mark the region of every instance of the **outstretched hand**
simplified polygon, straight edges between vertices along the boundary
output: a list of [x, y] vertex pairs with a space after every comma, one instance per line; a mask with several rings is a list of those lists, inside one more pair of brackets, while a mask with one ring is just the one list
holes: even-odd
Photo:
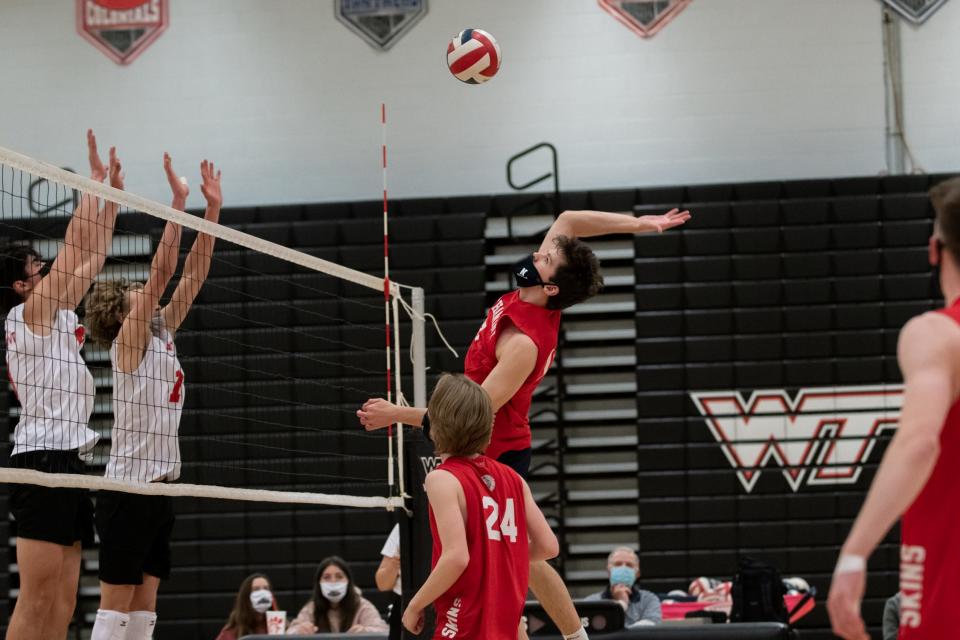
[[218, 208], [222, 206], [222, 196], [220, 183], [221, 175], [220, 171], [216, 170], [213, 161], [203, 160], [201, 164], [201, 177], [202, 179], [201, 190], [207, 202], [209, 207]]
[[185, 204], [189, 193], [189, 188], [185, 179], [179, 177], [173, 169], [171, 156], [165, 151], [163, 158], [163, 165], [169, 185], [173, 194], [174, 201]]
[[103, 182], [107, 175], [107, 171], [98, 153], [96, 138], [91, 128], [87, 131], [88, 159], [90, 167], [91, 179], [97, 182]]
[[646, 215], [638, 218], [642, 226], [644, 231], [656, 231], [659, 233], [685, 224], [691, 217], [690, 211], [682, 210], [675, 208], [662, 215]]
[[398, 406], [381, 398], [368, 399], [357, 413], [361, 423], [368, 432], [386, 427], [397, 422], [395, 412]]
[[125, 175], [122, 170], [122, 166], [115, 147], [111, 147], [109, 151], [109, 170], [110, 186], [119, 189], [124, 189], [124, 183]]

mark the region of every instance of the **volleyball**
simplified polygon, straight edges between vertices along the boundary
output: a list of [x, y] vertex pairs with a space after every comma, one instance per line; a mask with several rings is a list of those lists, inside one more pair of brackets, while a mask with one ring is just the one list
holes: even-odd
[[480, 29], [465, 29], [455, 36], [448, 45], [447, 54], [447, 61], [450, 71], [457, 79], [470, 84], [480, 84], [489, 80], [498, 72], [501, 62], [501, 54], [499, 45], [492, 35]]

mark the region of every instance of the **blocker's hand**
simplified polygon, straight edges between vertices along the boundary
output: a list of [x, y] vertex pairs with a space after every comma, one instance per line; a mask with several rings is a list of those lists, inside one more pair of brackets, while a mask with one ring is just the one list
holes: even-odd
[[201, 174], [202, 180], [201, 187], [201, 191], [208, 203], [208, 207], [218, 209], [222, 206], [221, 177], [221, 170], [216, 170], [213, 161], [203, 160], [201, 164]]
[[418, 635], [424, 629], [424, 614], [423, 610], [418, 610], [408, 607], [402, 617], [402, 624], [411, 634]]
[[98, 153], [96, 138], [91, 128], [87, 130], [88, 157], [91, 173], [91, 179], [98, 182], [103, 182], [107, 175], [107, 171]]
[[838, 573], [833, 576], [827, 604], [833, 632], [840, 637], [849, 640], [870, 640], [861, 613], [861, 603], [865, 588], [866, 577], [864, 570]]
[[368, 399], [357, 413], [361, 423], [367, 431], [377, 430], [388, 426], [397, 422], [396, 412], [398, 408], [395, 404], [387, 401], [381, 398]]
[[685, 210], [683, 211], [675, 208], [662, 215], [649, 215], [641, 216], [637, 218], [640, 224], [640, 232], [650, 232], [655, 231], [659, 233], [682, 225], [692, 217], [689, 211]]
[[181, 207], [184, 206], [189, 195], [189, 188], [185, 181], [183, 181], [174, 170], [172, 166], [172, 158], [166, 151], [163, 156], [163, 167], [175, 202], [179, 203]]
[[111, 147], [109, 151], [109, 176], [110, 186], [119, 189], [124, 189], [124, 185], [125, 175], [123, 171], [121, 162], [117, 154], [115, 147]]

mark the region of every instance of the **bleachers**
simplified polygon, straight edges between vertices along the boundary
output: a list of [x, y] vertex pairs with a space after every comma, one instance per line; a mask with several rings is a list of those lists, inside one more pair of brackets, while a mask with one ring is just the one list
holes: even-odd
[[[883, 448], [874, 451], [859, 483], [791, 492], [777, 468], [769, 467], [751, 493], [745, 491], [688, 398], [691, 390], [782, 388], [898, 381], [895, 357], [896, 334], [907, 318], [932, 306], [936, 293], [925, 255], [931, 215], [925, 192], [940, 176], [895, 176], [609, 190], [563, 194], [561, 208], [662, 213], [674, 205], [690, 208], [695, 215], [685, 228], [662, 234], [591, 241], [602, 261], [608, 289], [603, 295], [564, 314], [561, 386], [556, 366], [537, 394], [532, 414], [535, 446], [533, 486], [554, 522], [563, 499], [566, 576], [576, 596], [598, 590], [603, 578], [603, 560], [613, 545], [641, 547], [644, 586], [660, 592], [683, 587], [696, 575], [730, 576], [738, 554], [756, 554], [772, 561], [785, 573], [806, 576], [823, 594], [841, 539], [855, 514]], [[211, 463], [188, 472], [209, 482], [244, 483], [244, 473], [217, 471], [216, 463], [241, 455], [224, 438], [271, 425], [262, 442], [304, 454], [265, 456], [257, 462], [275, 470], [308, 469], [306, 477], [285, 485], [322, 492], [351, 484], [345, 477], [383, 474], [381, 440], [358, 432], [348, 389], [376, 392], [383, 386], [383, 297], [225, 244], [218, 246], [209, 280], [176, 341], [189, 383], [181, 435], [184, 459]], [[338, 552], [350, 561], [367, 597], [382, 605], [371, 578], [392, 519], [383, 512], [178, 499], [174, 577], [160, 590], [163, 631], [185, 639], [215, 636], [244, 574], [266, 567], [283, 607], [293, 615], [308, 596], [316, 563], [325, 555]], [[391, 210], [391, 277], [427, 289], [427, 306], [462, 357], [490, 303], [510, 288], [505, 268], [536, 247], [553, 214], [541, 208], [516, 211], [529, 195], [398, 201]], [[375, 275], [382, 272], [381, 203], [359, 202], [226, 209], [220, 219], [232, 227]], [[895, 533], [880, 548], [864, 611], [874, 618], [896, 582]], [[463, 367], [427, 329], [429, 375]], [[89, 619], [96, 604], [95, 553], [85, 555], [82, 610]], [[133, 248], [160, 232], [136, 217], [120, 218]], [[110, 385], [102, 350], [87, 349], [99, 386]], [[804, 637], [826, 638], [822, 606], [805, 624]], [[101, 429], [109, 420], [109, 395], [101, 394], [94, 419]], [[558, 390], [563, 392], [563, 432], [556, 418]], [[46, 221], [44, 230], [53, 236], [63, 231]]]

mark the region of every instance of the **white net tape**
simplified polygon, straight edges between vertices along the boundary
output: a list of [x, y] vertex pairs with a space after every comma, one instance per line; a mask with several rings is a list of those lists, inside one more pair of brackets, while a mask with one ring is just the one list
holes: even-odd
[[[203, 353], [191, 354], [185, 346], [181, 357], [198, 371], [218, 370], [213, 380], [240, 380], [244, 382], [201, 383], [184, 410], [184, 423], [190, 413], [194, 430], [179, 436], [200, 459], [189, 460], [185, 451], [183, 463], [185, 482], [147, 482], [135, 475], [121, 479], [20, 468], [0, 468], [0, 482], [174, 496], [390, 509], [403, 505], [402, 430], [395, 434], [396, 446], [384, 444], [382, 479], [374, 481], [363, 478], [371, 460], [369, 453], [374, 438], [385, 439], [385, 433], [367, 434], [350, 417], [349, 403], [358, 403], [365, 394], [380, 395], [371, 376], [375, 376], [371, 334], [377, 329], [335, 315], [342, 306], [375, 307], [367, 298], [347, 299], [335, 283], [327, 292], [307, 272], [282, 271], [283, 277], [257, 271], [241, 258], [234, 262], [230, 249], [220, 245], [213, 251], [214, 261], [225, 255], [215, 284], [205, 285], [212, 298], [221, 302], [232, 294], [243, 294], [239, 301], [207, 306], [205, 317], [250, 325], [222, 330], [187, 328], [176, 336]], [[62, 235], [27, 237], [30, 215], [15, 201], [34, 197], [34, 184], [47, 183], [48, 210], [67, 217], [77, 198], [67, 196], [73, 190], [119, 206], [122, 219], [138, 216], [173, 222], [256, 254], [261, 258], [285, 263], [383, 295], [384, 279], [169, 207], [0, 147], [0, 171], [5, 169], [0, 186], [0, 235], [25, 235], [21, 238], [50, 258], [63, 246]], [[146, 280], [151, 269], [132, 260], [120, 265], [124, 256], [141, 256], [153, 250], [149, 235], [114, 235], [109, 254], [112, 260], [98, 279], [121, 276], [135, 280]], [[401, 284], [390, 282], [391, 302], [387, 305], [395, 349], [399, 349], [398, 300], [416, 323], [423, 323], [422, 306], [417, 313], [400, 297]], [[97, 368], [97, 360], [110, 362], [109, 347], [83, 349], [99, 387], [109, 386], [110, 366]], [[395, 398], [403, 399], [399, 351], [386, 360], [394, 367]], [[283, 300], [261, 293], [275, 282], [293, 298]], [[111, 418], [92, 419], [90, 426], [107, 438]], [[310, 329], [283, 325], [285, 316], [314, 322]], [[110, 401], [98, 397], [93, 414], [109, 415]], [[423, 361], [413, 363], [415, 380], [422, 377]], [[272, 336], [271, 341], [248, 343], [253, 335]], [[320, 295], [331, 295], [332, 303], [326, 306]], [[341, 351], [330, 356], [325, 350], [329, 347]], [[399, 469], [400, 487], [393, 485]], [[371, 495], [379, 485], [384, 493]], [[353, 487], [362, 495], [348, 495]], [[228, 480], [219, 476], [228, 469]], [[194, 474], [186, 473], [192, 462]], [[98, 452], [102, 464], [106, 453]]]

